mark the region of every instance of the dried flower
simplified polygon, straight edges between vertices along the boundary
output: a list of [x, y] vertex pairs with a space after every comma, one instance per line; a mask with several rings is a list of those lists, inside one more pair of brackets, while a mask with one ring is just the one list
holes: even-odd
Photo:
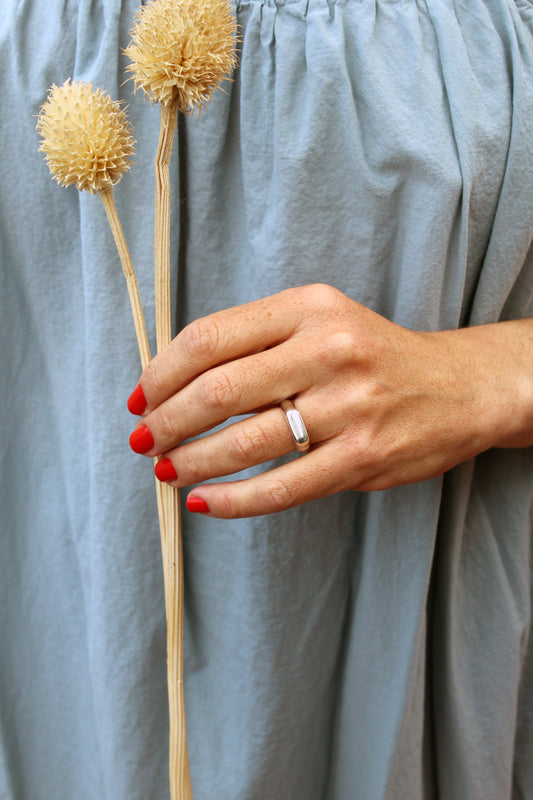
[[229, 74], [235, 64], [236, 23], [228, 0], [152, 0], [137, 12], [131, 35], [132, 41], [125, 51], [132, 63], [127, 69], [132, 73], [136, 89], [140, 87], [148, 98], [165, 106], [176, 103], [179, 110], [186, 113], [206, 105], [220, 81]]
[[67, 80], [61, 87], [53, 85], [39, 114], [37, 129], [42, 138], [42, 143], [39, 149], [45, 153], [47, 163], [54, 179], [63, 186], [76, 185], [79, 190], [86, 190], [93, 194], [111, 189], [120, 179], [125, 171], [129, 169], [135, 143], [132, 134], [132, 129], [120, 104], [100, 89], [93, 89], [92, 84]]

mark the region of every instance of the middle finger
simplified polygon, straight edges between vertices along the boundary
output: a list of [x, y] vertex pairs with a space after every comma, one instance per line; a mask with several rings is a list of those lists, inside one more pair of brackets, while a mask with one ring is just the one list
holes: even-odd
[[233, 361], [210, 370], [197, 378], [150, 413], [140, 422], [130, 438], [130, 445], [135, 452], [151, 456], [166, 452], [186, 440], [225, 422], [228, 418], [249, 413], [257, 409], [279, 403], [283, 399], [299, 393], [314, 383], [319, 370], [316, 355], [310, 352], [304, 342], [294, 339], [266, 351]]

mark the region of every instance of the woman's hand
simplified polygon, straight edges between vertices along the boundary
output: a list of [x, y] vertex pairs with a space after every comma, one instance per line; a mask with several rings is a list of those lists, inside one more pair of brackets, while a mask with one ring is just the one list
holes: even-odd
[[[308, 429], [312, 448], [305, 455], [248, 479], [203, 485], [188, 496], [188, 508], [224, 518], [244, 517], [280, 511], [345, 489], [378, 490], [430, 478], [492, 446], [515, 446], [533, 443], [532, 319], [437, 333], [414, 332], [394, 324], [328, 286], [316, 285], [293, 289], [203, 318], [190, 324], [148, 365], [128, 403], [131, 411], [144, 415], [129, 441], [134, 450], [148, 456], [163, 456], [156, 467], [158, 477], [181, 487], [228, 475], [292, 452], [296, 446], [279, 402], [292, 398]], [[220, 430], [211, 430], [228, 418], [252, 414]], [[191, 437], [210, 431], [209, 435], [187, 442]]]

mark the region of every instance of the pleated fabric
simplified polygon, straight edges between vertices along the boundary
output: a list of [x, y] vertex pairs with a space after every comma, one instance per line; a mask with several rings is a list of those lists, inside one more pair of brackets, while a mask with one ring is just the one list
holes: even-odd
[[[163, 800], [168, 797], [164, 599], [154, 483], [150, 463], [131, 454], [127, 438], [134, 424], [124, 405], [141, 371], [124, 281], [100, 199], [54, 185], [38, 148], [35, 117], [51, 83], [85, 79], [126, 101], [138, 144], [133, 168], [116, 189], [116, 201], [137, 270], [152, 342], [153, 163], [160, 115], [125, 82], [125, 48], [137, 0], [5, 0], [0, 19], [0, 372], [1, 399], [0, 574], [0, 799], [5, 800]], [[227, 522], [185, 514], [186, 622], [186, 704], [194, 799], [202, 800], [523, 800], [533, 794], [533, 658], [531, 634], [533, 451], [491, 450], [438, 478], [378, 493], [347, 492], [272, 516]], [[172, 259], [175, 330], [194, 318], [297, 285], [325, 282], [407, 328], [430, 331], [532, 316], [533, 302], [533, 2], [519, 0], [244, 0], [234, 6], [240, 26], [239, 67], [200, 118], [181, 119], [173, 163]]]

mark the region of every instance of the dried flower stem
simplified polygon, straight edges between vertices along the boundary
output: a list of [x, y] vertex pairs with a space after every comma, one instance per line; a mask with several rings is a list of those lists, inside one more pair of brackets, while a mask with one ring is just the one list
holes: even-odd
[[165, 594], [167, 625], [167, 665], [170, 727], [169, 750], [169, 767], [170, 795], [172, 800], [192, 800], [192, 790], [190, 778], [187, 747], [183, 671], [183, 572], [180, 504], [179, 491], [173, 487], [162, 484], [165, 519], [162, 538], [162, 549], [165, 584]]
[[155, 161], [155, 294], [157, 346], [158, 352], [169, 344], [171, 340], [170, 266], [170, 189], [169, 166], [177, 120], [177, 103], [173, 102], [167, 105], [161, 105], [161, 121], [159, 138]]
[[[179, 490], [167, 484], [162, 484], [161, 491], [164, 520], [161, 528], [167, 626], [167, 667], [170, 725], [169, 760], [170, 800], [192, 800], [192, 793], [187, 752], [183, 673], [183, 595], [182, 528]], [[166, 105], [161, 105], [161, 120], [159, 140], [155, 160], [155, 298], [157, 346], [158, 352], [171, 342], [170, 262], [170, 189], [169, 166], [177, 120], [177, 102]]]
[[134, 321], [142, 367], [144, 369], [150, 360], [150, 353], [148, 340], [137, 280], [123, 231], [117, 211], [112, 190], [101, 190], [99, 194], [102, 200], [118, 252], [126, 280]]
[[[123, 269], [126, 280], [134, 322], [142, 368], [146, 367], [151, 358], [147, 333], [137, 280], [126, 241], [116, 207], [112, 190], [106, 189], [99, 192], [104, 206]], [[163, 493], [164, 485], [156, 479], [156, 486], [157, 502], [160, 531], [165, 529], [165, 507]]]

